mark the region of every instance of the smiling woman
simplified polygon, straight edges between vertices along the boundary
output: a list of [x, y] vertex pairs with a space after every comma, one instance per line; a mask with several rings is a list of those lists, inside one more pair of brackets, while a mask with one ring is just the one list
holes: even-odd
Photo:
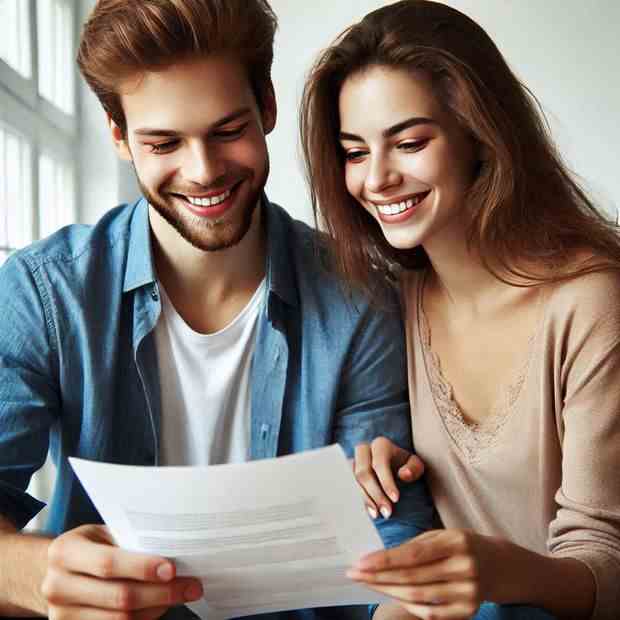
[[[470, 619], [483, 601], [512, 606], [499, 611], [502, 618], [546, 618], [614, 620], [620, 607], [620, 420], [618, 416], [620, 359], [620, 239], [618, 227], [600, 213], [560, 159], [535, 100], [510, 69], [494, 43], [476, 22], [445, 4], [423, 0], [404, 0], [374, 11], [347, 30], [319, 56], [309, 76], [302, 103], [302, 139], [315, 212], [330, 234], [335, 260], [352, 287], [372, 288], [372, 274], [399, 279], [407, 332], [410, 400], [416, 450], [425, 465], [431, 491], [445, 529], [425, 533], [407, 544], [364, 558], [349, 576], [392, 597], [397, 605], [420, 618]], [[386, 441], [358, 447], [355, 459], [371, 515], [389, 514], [398, 494], [389, 466], [406, 464], [408, 455]], [[389, 618], [387, 609], [379, 609], [374, 617]], [[487, 618], [485, 605], [475, 618]]]

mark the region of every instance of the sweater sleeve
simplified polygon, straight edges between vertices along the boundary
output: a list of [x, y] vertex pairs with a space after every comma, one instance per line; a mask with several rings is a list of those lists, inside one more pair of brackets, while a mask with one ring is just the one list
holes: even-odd
[[552, 556], [578, 559], [588, 566], [595, 578], [597, 591], [592, 620], [616, 620], [620, 609], [620, 277], [618, 273], [607, 272], [585, 276], [563, 288], [558, 300], [569, 311], [559, 333], [561, 361], [558, 365], [561, 411], [558, 421], [562, 443], [562, 484], [555, 497], [558, 509], [555, 519], [550, 523], [548, 546]]

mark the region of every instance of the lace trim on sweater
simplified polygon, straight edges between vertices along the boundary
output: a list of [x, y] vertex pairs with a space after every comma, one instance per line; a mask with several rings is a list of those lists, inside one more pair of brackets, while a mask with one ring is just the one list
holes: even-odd
[[502, 429], [510, 417], [523, 387], [534, 351], [534, 342], [539, 331], [537, 328], [528, 340], [528, 353], [524, 362], [518, 370], [513, 380], [502, 388], [489, 416], [481, 423], [468, 422], [454, 397], [453, 388], [443, 375], [439, 358], [431, 347], [431, 335], [430, 326], [424, 312], [420, 297], [418, 305], [419, 329], [427, 372], [434, 402], [445, 427], [449, 434], [471, 464], [479, 461], [485, 450], [495, 445]]

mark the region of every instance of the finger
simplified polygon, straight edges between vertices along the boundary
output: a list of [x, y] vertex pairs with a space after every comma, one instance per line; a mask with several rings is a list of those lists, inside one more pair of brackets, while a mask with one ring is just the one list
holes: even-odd
[[464, 602], [474, 603], [479, 601], [479, 584], [473, 580], [468, 580], [445, 582], [435, 582], [431, 584], [424, 584], [420, 585], [410, 582], [394, 583], [380, 582], [371, 578], [371, 580], [361, 582], [366, 586], [375, 589], [380, 588], [386, 592], [383, 588], [389, 589], [391, 594], [399, 599], [411, 602], [435, 604], [443, 603]]
[[347, 572], [347, 576], [354, 580], [368, 584], [372, 583], [397, 585], [401, 584], [419, 585], [466, 580], [473, 580], [477, 578], [477, 572], [472, 558], [467, 556], [451, 556], [445, 559], [415, 567], [378, 571], [363, 571], [352, 569]]
[[66, 571], [107, 579], [128, 579], [153, 582], [167, 582], [175, 577], [175, 565], [165, 558], [125, 551], [113, 545], [106, 529], [99, 526], [83, 526], [53, 540], [48, 549], [48, 560], [50, 566]]
[[[48, 610], [48, 620], [118, 620], [120, 614], [116, 611], [113, 611], [87, 607], [76, 606], [74, 607], [64, 607], [56, 608], [51, 606]], [[133, 620], [156, 620], [162, 617], [168, 611], [169, 607], [160, 607], [147, 610], [136, 611], [130, 615]]]
[[420, 620], [471, 620], [476, 613], [477, 609], [463, 604], [453, 604], [445, 606], [442, 605], [438, 606], [425, 606], [417, 604], [412, 604], [400, 603], [406, 610]]
[[416, 455], [409, 455], [409, 457], [404, 465], [399, 468], [397, 474], [400, 479], [406, 482], [412, 482], [418, 480], [423, 474], [425, 469], [423, 461]]
[[367, 444], [361, 444], [355, 447], [355, 458], [354, 471], [357, 482], [362, 488], [375, 509], [379, 511], [385, 519], [390, 517], [392, 512], [392, 508], [391, 501], [384, 493], [378, 481], [372, 465], [372, 456], [371, 447]]
[[397, 502], [399, 498], [399, 491], [394, 477], [393, 468], [398, 467], [403, 458], [407, 460], [409, 453], [395, 445], [386, 438], [381, 437], [374, 440], [371, 445], [372, 467], [380, 484], [382, 489], [392, 502]]
[[67, 605], [71, 606], [84, 605], [97, 608], [124, 611], [132, 611], [157, 607], [168, 607], [200, 599], [202, 595], [202, 585], [200, 581], [192, 578], [178, 578], [166, 584], [156, 584], [125, 580], [103, 580], [76, 574], [69, 574], [54, 570], [47, 573], [42, 585], [43, 596], [53, 605]]
[[365, 571], [378, 571], [407, 568], [417, 566], [442, 559], [449, 556], [451, 547], [444, 540], [446, 530], [434, 530], [424, 533], [406, 543], [390, 549], [374, 552], [363, 557], [356, 564], [354, 568]]
[[465, 620], [471, 617], [476, 611], [479, 605], [478, 601], [461, 597], [453, 598], [449, 601], [428, 592], [424, 592], [420, 589], [409, 586], [392, 586], [375, 584], [367, 586], [372, 589], [395, 599], [405, 606], [408, 611], [417, 615], [421, 618], [444, 618], [452, 620]]

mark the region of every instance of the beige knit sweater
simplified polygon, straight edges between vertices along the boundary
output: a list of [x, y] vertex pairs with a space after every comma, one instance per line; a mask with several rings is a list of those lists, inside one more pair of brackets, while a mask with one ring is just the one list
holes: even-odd
[[550, 285], [544, 296], [541, 323], [531, 340], [529, 357], [506, 393], [505, 406], [477, 427], [467, 424], [463, 419], [432, 351], [432, 340], [421, 303], [423, 272], [408, 272], [403, 281], [403, 295], [405, 302], [411, 407], [415, 448], [426, 465], [430, 488], [445, 527], [470, 528], [483, 534], [501, 536], [538, 553], [579, 559], [591, 569], [597, 582], [597, 598], [592, 620], [620, 620], [620, 275], [609, 272], [589, 275], [564, 283]]

